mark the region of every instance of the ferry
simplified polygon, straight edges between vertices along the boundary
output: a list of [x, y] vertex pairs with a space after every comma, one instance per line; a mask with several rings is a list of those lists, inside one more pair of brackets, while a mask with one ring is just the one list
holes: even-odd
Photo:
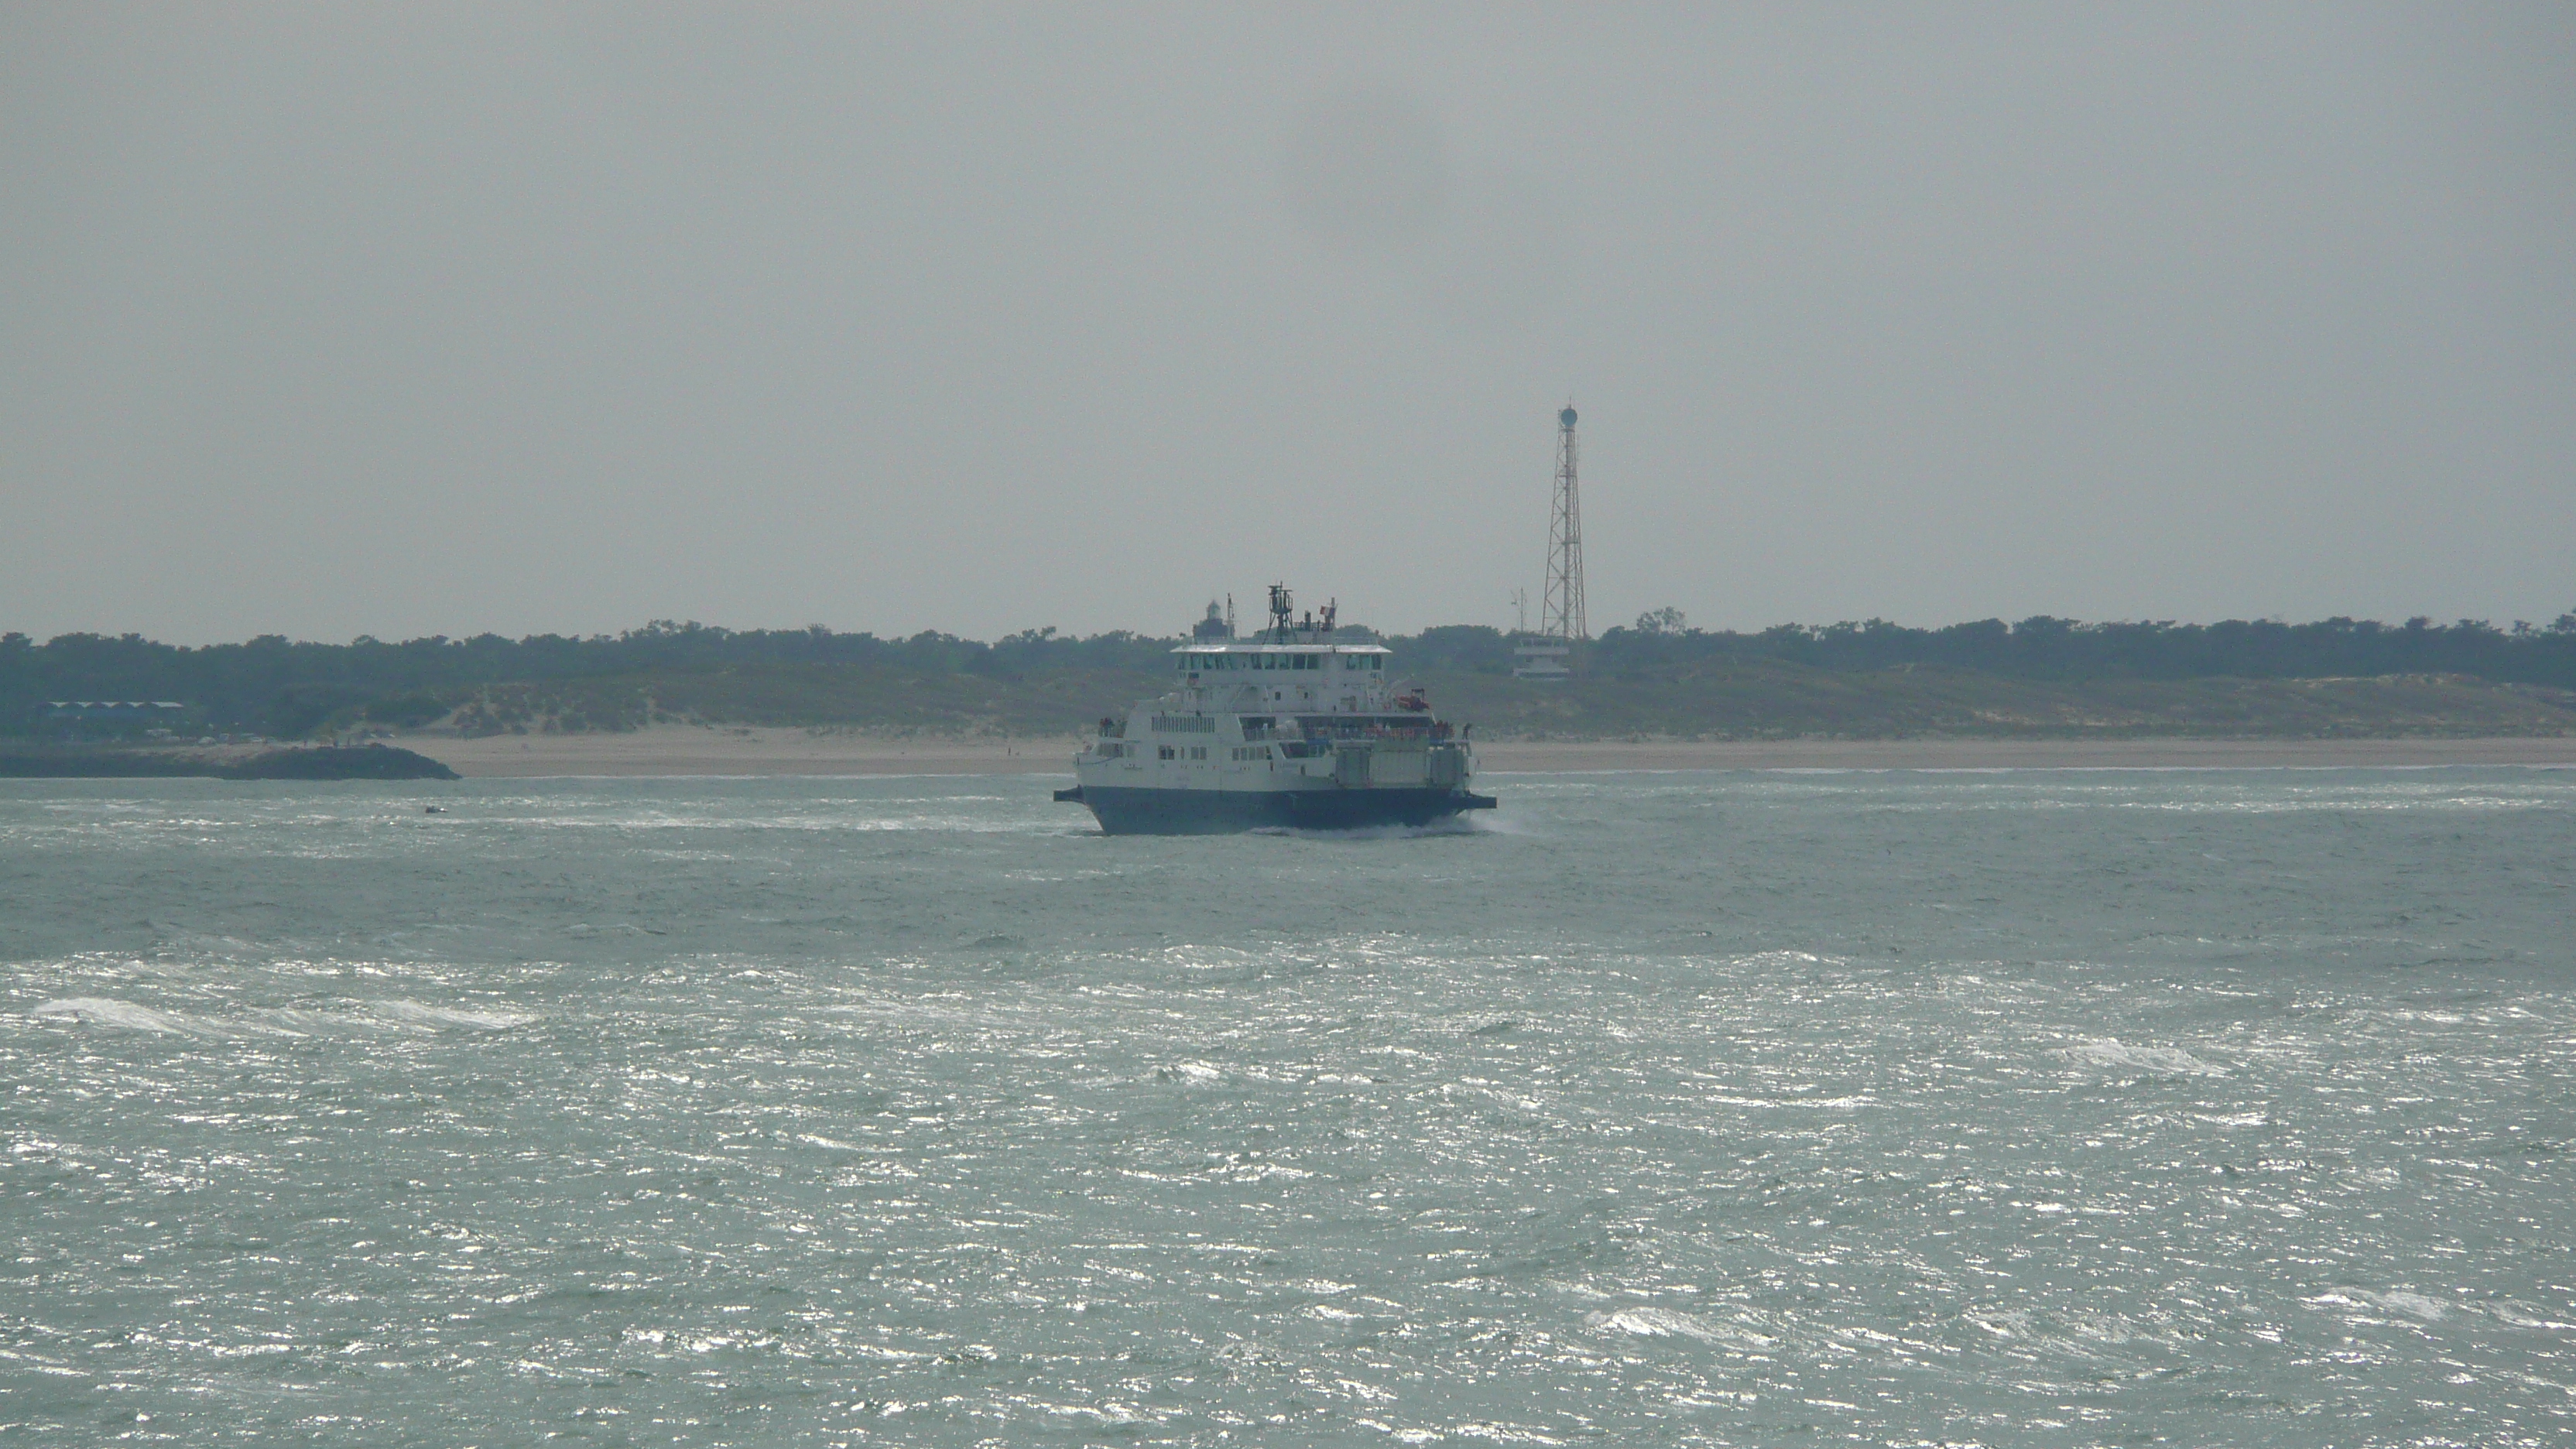
[[1472, 792], [1475, 758], [1469, 732], [1437, 720], [1420, 690], [1390, 682], [1390, 651], [1376, 644], [1335, 641], [1335, 605], [1297, 617], [1288, 588], [1270, 587], [1270, 627], [1241, 640], [1211, 606], [1209, 621], [1173, 652], [1176, 688], [1157, 699], [1138, 702], [1124, 717], [1107, 718], [1075, 758], [1076, 787], [1055, 791], [1055, 800], [1088, 806], [1106, 834], [1208, 834], [1274, 827], [1337, 829], [1390, 825], [1419, 826], [1497, 805], [1494, 798]]

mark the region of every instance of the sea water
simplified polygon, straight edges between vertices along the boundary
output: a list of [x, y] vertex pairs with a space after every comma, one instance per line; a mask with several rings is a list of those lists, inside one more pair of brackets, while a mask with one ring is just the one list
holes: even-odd
[[1450, 831], [1105, 839], [1042, 778], [481, 782], [436, 786], [55, 782], [0, 785], [0, 1246], [0, 1440], [34, 1443], [689, 1444], [2542, 1444], [2576, 1430], [2576, 771], [2367, 771], [1643, 774], [1488, 777], [1505, 807]]

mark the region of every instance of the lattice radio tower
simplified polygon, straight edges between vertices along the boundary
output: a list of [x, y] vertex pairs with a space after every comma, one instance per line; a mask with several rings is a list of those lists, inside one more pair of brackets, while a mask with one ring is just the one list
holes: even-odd
[[1541, 634], [1567, 643], [1588, 639], [1582, 554], [1577, 460], [1576, 410], [1569, 404], [1559, 414], [1560, 433], [1545, 587], [1543, 593]]

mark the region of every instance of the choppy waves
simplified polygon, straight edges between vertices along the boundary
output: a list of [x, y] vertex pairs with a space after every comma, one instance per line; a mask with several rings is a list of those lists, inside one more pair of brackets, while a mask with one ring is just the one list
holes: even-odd
[[2565, 1436], [2576, 1297], [2535, 1266], [2576, 1226], [2574, 958], [2560, 908], [2576, 889], [2576, 780], [2499, 772], [2230, 775], [1666, 777], [1507, 781], [1501, 831], [1171, 841], [1102, 839], [1019, 783], [644, 782], [492, 787], [425, 824], [398, 794], [261, 785], [122, 802], [0, 793], [7, 1222], [22, 1271], [0, 1338], [12, 1421], [40, 1434], [478, 1441], [1193, 1443], [2343, 1442], [2522, 1442]]

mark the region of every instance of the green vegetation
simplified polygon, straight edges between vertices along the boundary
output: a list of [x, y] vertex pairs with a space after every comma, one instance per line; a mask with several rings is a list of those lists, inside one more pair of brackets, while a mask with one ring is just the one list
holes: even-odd
[[1493, 629], [1434, 629], [1412, 642], [1407, 662], [1424, 663], [1444, 713], [1502, 737], [1897, 738], [1929, 736], [2286, 738], [2576, 735], [2576, 613], [2543, 627], [2415, 619], [2394, 628], [2369, 621], [2085, 624], [2050, 617], [1913, 630], [1879, 621], [1818, 627], [1782, 626], [1755, 634], [1691, 631], [1679, 611], [1664, 608], [1607, 633], [1583, 652], [1579, 684], [1547, 688], [1508, 680], [1511, 641]]
[[2452, 675], [2325, 679], [2027, 680], [1931, 665], [1853, 671], [1757, 660], [1634, 673], [1545, 687], [1484, 674], [1432, 676], [1434, 695], [1445, 717], [1476, 721], [1480, 738], [1886, 739], [1932, 737], [2121, 738], [2147, 737], [2278, 738], [2576, 735], [2576, 692]]
[[[1678, 610], [1662, 609], [1607, 633], [1580, 652], [1576, 683], [1548, 687], [1511, 679], [1512, 638], [1492, 628], [1453, 625], [1393, 639], [1400, 676], [1425, 682], [1444, 714], [1494, 736], [1703, 738], [2197, 735], [2214, 737], [2576, 734], [2576, 614], [2549, 625], [2362, 621], [2084, 624], [2050, 617], [1913, 630], [1881, 621], [1736, 632], [1692, 630]], [[306, 738], [371, 728], [489, 733], [626, 730], [652, 723], [806, 726], [892, 735], [1060, 736], [1167, 687], [1170, 641], [1117, 632], [1078, 640], [1044, 628], [985, 643], [930, 632], [897, 640], [822, 630], [748, 631], [659, 623], [613, 636], [297, 644], [275, 636], [191, 650], [130, 636], [0, 637], [0, 733], [47, 741], [79, 736], [80, 728], [48, 717], [53, 699], [163, 699], [189, 706], [180, 732]]]
[[44, 738], [79, 732], [47, 718], [47, 701], [71, 699], [166, 699], [189, 705], [183, 732], [303, 738], [374, 726], [406, 730], [432, 725], [474, 733], [623, 730], [654, 722], [827, 725], [896, 733], [1055, 733], [1127, 703], [1162, 682], [1168, 643], [1121, 633], [1076, 640], [1038, 629], [988, 644], [929, 632], [898, 641], [825, 630], [748, 631], [659, 623], [615, 636], [445, 639], [327, 645], [266, 636], [241, 644], [186, 648], [129, 636], [66, 635], [38, 645], [20, 634], [0, 635], [0, 732]]

